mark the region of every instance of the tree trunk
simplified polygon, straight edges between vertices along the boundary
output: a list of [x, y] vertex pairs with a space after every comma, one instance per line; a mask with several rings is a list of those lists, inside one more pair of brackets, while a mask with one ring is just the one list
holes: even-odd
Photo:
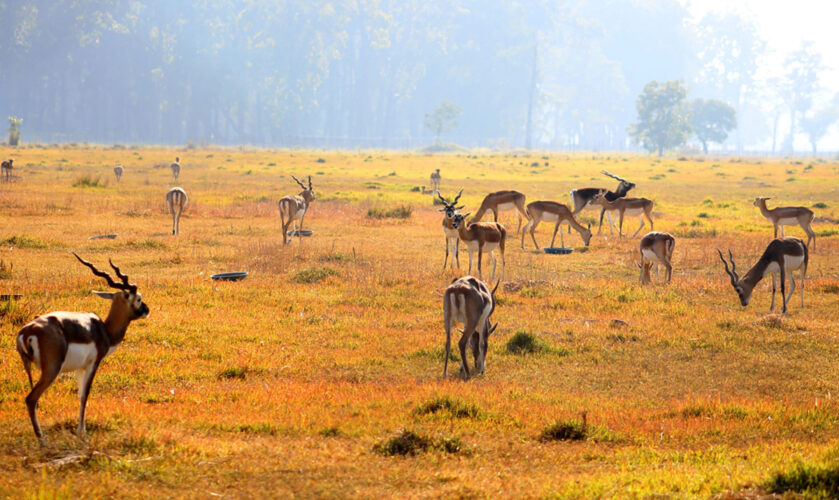
[[704, 141], [702, 141], [703, 150], [704, 154], [708, 155], [708, 150], [707, 141], [702, 140]]
[[526, 128], [525, 149], [530, 150], [532, 143], [532, 129], [533, 131], [532, 120], [533, 108], [536, 91], [538, 68], [538, 41], [534, 46], [532, 69], [528, 104]]

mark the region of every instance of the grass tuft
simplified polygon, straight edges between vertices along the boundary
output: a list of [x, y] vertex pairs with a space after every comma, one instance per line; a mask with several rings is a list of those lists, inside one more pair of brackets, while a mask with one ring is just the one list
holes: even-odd
[[798, 465], [789, 472], [777, 472], [766, 485], [766, 489], [773, 493], [780, 494], [791, 492], [803, 494], [807, 498], [839, 498], [839, 467], [835, 466], [829, 467], [822, 467], [803, 465]]
[[84, 175], [75, 179], [72, 185], [73, 187], [82, 188], [102, 187], [105, 185], [101, 181], [99, 177], [94, 178], [88, 175]]
[[408, 430], [404, 430], [397, 435], [375, 445], [373, 450], [385, 456], [393, 456], [397, 455], [404, 456], [414, 456], [427, 450], [433, 445], [432, 440]]
[[506, 345], [507, 352], [515, 355], [538, 354], [549, 352], [551, 350], [549, 346], [536, 335], [531, 332], [519, 330], [509, 339]]
[[552, 424], [543, 430], [539, 439], [543, 442], [573, 440], [583, 440], [587, 438], [588, 434], [588, 427], [585, 421], [572, 420], [559, 422]]
[[455, 418], [466, 418], [479, 419], [484, 417], [484, 412], [476, 405], [445, 397], [438, 397], [427, 402], [417, 407], [413, 412], [418, 415], [428, 415], [443, 412]]
[[294, 281], [305, 284], [311, 284], [319, 282], [329, 277], [338, 276], [337, 271], [327, 267], [319, 267], [315, 268], [309, 268], [298, 271], [294, 277]]
[[385, 209], [376, 207], [368, 209], [367, 216], [369, 218], [382, 219], [386, 218], [407, 219], [411, 217], [413, 209], [408, 205], [401, 205], [395, 208]]
[[247, 372], [247, 368], [241, 367], [230, 367], [221, 371], [218, 375], [219, 379], [236, 379], [245, 380]]
[[48, 247], [47, 243], [41, 240], [24, 235], [16, 235], [0, 240], [0, 246], [7, 246], [16, 247], [21, 249], [25, 248], [32, 249], [43, 249]]

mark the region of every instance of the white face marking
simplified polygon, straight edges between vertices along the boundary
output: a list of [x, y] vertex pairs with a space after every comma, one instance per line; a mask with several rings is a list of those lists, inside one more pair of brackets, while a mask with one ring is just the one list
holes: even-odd
[[97, 352], [95, 343], [91, 343], [86, 344], [72, 343], [68, 345], [68, 350], [61, 368], [61, 372], [74, 371], [87, 368], [96, 358]]

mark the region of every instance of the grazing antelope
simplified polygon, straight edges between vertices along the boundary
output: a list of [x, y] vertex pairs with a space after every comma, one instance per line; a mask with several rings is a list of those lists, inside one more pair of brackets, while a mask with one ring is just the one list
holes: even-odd
[[441, 178], [440, 173], [440, 169], [437, 169], [431, 174], [430, 179], [431, 187], [434, 192], [439, 193], [439, 189]]
[[176, 182], [178, 180], [181, 168], [181, 166], [179, 162], [179, 157], [176, 157], [175, 162], [173, 162], [170, 166], [171, 171], [172, 171], [173, 178]]
[[[607, 201], [614, 201], [620, 198], [625, 197], [629, 190], [634, 188], [635, 184], [628, 181], [607, 171], [603, 170], [600, 172], [619, 181], [619, 184], [615, 191], [609, 191], [604, 188], [584, 188], [572, 190], [570, 194], [574, 206], [573, 213], [575, 216], [585, 207], [591, 205], [595, 196], [599, 194], [603, 194]], [[611, 215], [603, 208], [601, 208], [600, 221], [599, 220], [598, 234], [600, 234], [604, 214], [605, 212], [611, 225], [612, 223]], [[568, 231], [570, 234], [571, 228], [569, 225]]]
[[[108, 273], [99, 270], [89, 262], [82, 259], [74, 252], [74, 256], [97, 276], [105, 279], [109, 286], [118, 292], [93, 291], [97, 295], [111, 301], [111, 307], [104, 321], [97, 315], [92, 313], [58, 311], [39, 316], [22, 328], [16, 338], [16, 344], [32, 389], [25, 400], [35, 434], [43, 443], [43, 433], [36, 414], [39, 399], [61, 373], [75, 371], [78, 384], [80, 406], [77, 433], [80, 437], [85, 434], [85, 409], [93, 379], [102, 360], [119, 346], [125, 336], [127, 328], [132, 321], [149, 316], [149, 309], [138, 292], [135, 284], [129, 283], [128, 278], [109, 260], [110, 265], [122, 283], [116, 282]], [[41, 375], [37, 383], [33, 385], [31, 369], [32, 364], [39, 368]]]
[[[754, 287], [768, 274], [772, 274], [772, 300], [770, 308], [770, 312], [774, 311], [776, 284], [776, 275], [780, 275], [781, 295], [783, 303], [782, 311], [785, 315], [787, 309], [787, 305], [792, 296], [795, 289], [795, 281], [792, 272], [800, 269], [801, 289], [801, 305], [804, 306], [804, 282], [809, 259], [808, 248], [801, 239], [792, 237], [772, 240], [756, 264], [741, 278], [737, 274], [733, 255], [729, 249], [730, 271], [722, 252], [718, 250], [719, 255], [731, 280], [731, 284], [737, 293], [743, 307], [748, 305]], [[789, 295], [785, 295], [785, 281], [789, 273], [790, 290]]]
[[516, 210], [516, 214], [518, 219], [518, 226], [515, 234], [518, 234], [522, 223], [522, 215], [526, 221], [528, 218], [525, 209], [525, 204], [526, 198], [524, 194], [513, 190], [505, 190], [488, 194], [484, 199], [474, 217], [474, 221], [480, 221], [485, 213], [490, 209], [493, 213], [495, 222], [498, 222], [499, 211], [506, 210]]
[[[536, 250], [540, 248], [535, 238], [535, 229], [541, 221], [551, 222], [555, 223], [551, 245], [553, 247], [558, 230], [561, 223], [566, 222], [580, 233], [586, 247], [589, 245], [592, 234], [590, 230], [590, 223], [587, 228], [579, 224], [574, 217], [570, 210], [566, 205], [550, 201], [537, 201], [527, 204], [526, 211], [529, 220], [522, 230], [521, 237], [521, 248], [524, 249], [524, 244], [525, 234], [529, 228]], [[560, 231], [561, 244], [564, 248], [564, 237]]]
[[0, 168], [3, 178], [5, 182], [9, 182], [11, 179], [13, 167], [13, 159], [10, 158], [5, 160], [0, 163]]
[[639, 266], [641, 270], [640, 279], [641, 284], [648, 284], [651, 282], [650, 271], [653, 265], [656, 265], [656, 273], [658, 278], [658, 263], [664, 265], [666, 272], [666, 280], [668, 284], [671, 280], [672, 270], [671, 260], [675, 244], [675, 240], [673, 236], [667, 233], [661, 232], [649, 232], [641, 239], [639, 247], [640, 247], [641, 261]]
[[471, 213], [464, 215], [457, 213], [452, 220], [452, 227], [457, 230], [460, 238], [465, 244], [469, 255], [469, 271], [471, 275], [474, 252], [478, 252], [478, 274], [482, 280], [482, 255], [485, 251], [491, 256], [493, 263], [492, 280], [495, 280], [495, 273], [497, 260], [494, 253], [496, 249], [500, 252], [502, 263], [501, 277], [503, 278], [505, 267], [505, 244], [507, 232], [503, 225], [496, 222], [471, 222], [467, 224], [465, 220]]
[[[310, 203], [315, 200], [311, 180], [311, 176], [308, 176], [308, 187], [295, 177], [291, 176], [301, 187], [304, 190], [297, 196], [291, 195], [284, 197], [278, 202], [281, 219], [283, 239], [284, 244], [290, 242], [293, 238], [296, 231], [302, 231], [304, 217]], [[287, 233], [292, 223], [294, 223], [294, 228], [289, 239]]]
[[498, 285], [491, 291], [484, 282], [472, 276], [465, 276], [458, 279], [453, 280], [444, 293], [444, 325], [446, 336], [444, 371], [443, 377], [447, 377], [447, 368], [451, 347], [451, 332], [455, 321], [463, 323], [462, 337], [459, 342], [459, 347], [461, 358], [461, 367], [460, 372], [463, 377], [469, 379], [470, 373], [466, 357], [466, 348], [470, 345], [473, 353], [476, 374], [483, 374], [485, 370], [485, 362], [489, 336], [497, 329], [497, 324], [491, 324], [490, 318], [496, 306], [495, 295]]
[[[606, 200], [604, 194], [597, 194], [591, 203], [600, 205], [605, 211], [617, 211], [619, 214], [619, 236], [623, 238], [622, 227], [625, 216], [638, 216], [640, 223], [639, 227], [631, 237], [635, 237], [644, 225], [644, 216], [650, 222], [650, 229], [653, 229], [653, 222], [651, 215], [653, 204], [651, 200], [644, 198], [620, 198], [611, 202]], [[610, 234], [612, 234], [612, 222], [610, 219]]]
[[169, 209], [173, 217], [173, 227], [172, 234], [175, 235], [179, 234], [179, 220], [184, 209], [188, 202], [188, 198], [187, 195], [183, 189], [179, 187], [174, 187], [167, 192], [166, 199]]
[[437, 195], [444, 205], [439, 211], [445, 213], [442, 223], [442, 225], [446, 240], [446, 253], [443, 267], [444, 271], [448, 261], [450, 252], [452, 251], [451, 268], [455, 270], [455, 260], [457, 260], [457, 268], [459, 268], [459, 231], [452, 226], [452, 221], [458, 210], [463, 209], [464, 205], [456, 206], [456, 205], [462, 193], [462, 188], [459, 193], [450, 204], [438, 192]]
[[124, 172], [124, 167], [118, 164], [113, 169], [116, 179], [117, 183], [119, 184], [121, 178]]
[[807, 243], [809, 247], [811, 239], [813, 243], [813, 250], [815, 250], [815, 234], [811, 227], [814, 217], [814, 213], [809, 209], [805, 207], [777, 207], [773, 209], [768, 209], [765, 202], [771, 198], [759, 197], [755, 199], [754, 206], [759, 207], [761, 214], [774, 224], [774, 237], [778, 238], [779, 228], [780, 230], [780, 237], [784, 238], [784, 225], [793, 226], [799, 224], [808, 236]]

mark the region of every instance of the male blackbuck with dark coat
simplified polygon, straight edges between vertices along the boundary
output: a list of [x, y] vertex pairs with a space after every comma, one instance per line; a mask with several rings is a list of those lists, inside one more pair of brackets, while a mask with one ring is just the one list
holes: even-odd
[[495, 222], [498, 222], [499, 211], [515, 210], [518, 220], [516, 235], [521, 228], [522, 222], [522, 216], [527, 221], [527, 215], [525, 209], [525, 203], [526, 199], [525, 195], [517, 191], [511, 190], [505, 190], [488, 194], [484, 199], [474, 217], [474, 221], [480, 221], [486, 212], [490, 210], [493, 212]]
[[446, 340], [444, 368], [444, 379], [447, 375], [447, 367], [450, 354], [452, 329], [455, 321], [465, 324], [459, 344], [461, 360], [461, 375], [465, 378], [469, 378], [471, 374], [467, 362], [466, 351], [467, 346], [471, 346], [474, 358], [476, 374], [483, 374], [485, 370], [485, 362], [489, 336], [495, 331], [497, 324], [492, 325], [490, 319], [495, 307], [495, 293], [498, 283], [491, 292], [483, 281], [471, 276], [466, 276], [453, 280], [444, 293], [444, 326], [446, 334]]
[[184, 209], [188, 202], [188, 198], [184, 190], [178, 186], [169, 190], [166, 195], [166, 201], [173, 218], [173, 227], [172, 234], [175, 235], [179, 234], [179, 221]]
[[[85, 432], [85, 409], [93, 379], [102, 360], [120, 345], [131, 321], [149, 316], [149, 309], [138, 292], [135, 284], [129, 283], [128, 278], [109, 260], [111, 266], [121, 282], [117, 282], [106, 272], [100, 271], [93, 265], [73, 253], [78, 260], [92, 271], [94, 275], [105, 279], [109, 286], [118, 292], [93, 291], [99, 296], [111, 301], [110, 311], [104, 321], [97, 314], [74, 312], [54, 312], [37, 317], [20, 330], [16, 339], [17, 350], [21, 358], [29, 380], [31, 391], [26, 398], [27, 408], [36, 436], [43, 441], [43, 433], [36, 414], [39, 399], [61, 373], [75, 371], [78, 384], [80, 406], [77, 433], [81, 437]], [[33, 364], [41, 371], [40, 379], [34, 385], [31, 370]]]
[[[587, 228], [579, 224], [574, 217], [571, 211], [566, 205], [550, 201], [536, 201], [528, 204], [526, 210], [528, 217], [528, 222], [522, 230], [521, 239], [521, 246], [524, 250], [524, 245], [525, 233], [529, 230], [535, 246], [537, 250], [540, 248], [535, 238], [535, 229], [541, 221], [551, 222], [555, 223], [551, 245], [553, 247], [560, 224], [566, 222], [580, 233], [586, 247], [589, 245], [592, 235], [590, 228], [590, 223]], [[561, 244], [564, 248], [564, 238], [562, 232], [560, 232]]]
[[[742, 306], [748, 306], [754, 287], [767, 275], [772, 274], [772, 300], [769, 312], [774, 311], [776, 286], [776, 275], [780, 276], [781, 295], [783, 304], [782, 312], [786, 313], [788, 303], [795, 289], [795, 283], [793, 271], [800, 270], [801, 290], [801, 305], [804, 306], [804, 282], [809, 259], [808, 248], [801, 239], [795, 238], [772, 239], [756, 264], [741, 278], [737, 274], [732, 252], [729, 250], [730, 269], [721, 251], [717, 250], [733, 286], [739, 297]], [[790, 290], [789, 294], [785, 294], [785, 282], [789, 275]]]
[[649, 232], [641, 239], [640, 246], [641, 261], [639, 266], [641, 270], [640, 281], [643, 285], [651, 282], [650, 272], [653, 265], [656, 265], [656, 273], [658, 278], [658, 264], [664, 265], [666, 272], [666, 280], [668, 284], [671, 280], [672, 272], [672, 266], [671, 261], [675, 244], [675, 240], [673, 236], [667, 233], [659, 232]]
[[[292, 195], [283, 197], [278, 203], [281, 219], [283, 239], [284, 245], [292, 240], [295, 234], [299, 234], [302, 230], [304, 217], [310, 203], [315, 200], [312, 187], [311, 176], [308, 177], [308, 187], [292, 175], [293, 180], [298, 183], [303, 190], [298, 196]], [[294, 223], [291, 233], [290, 238], [288, 236], [288, 228]]]
[[815, 250], [815, 244], [816, 236], [810, 225], [814, 219], [814, 213], [809, 209], [805, 207], [777, 207], [773, 209], [767, 209], [766, 201], [771, 198], [759, 197], [755, 199], [754, 206], [758, 207], [763, 216], [773, 223], [774, 229], [774, 237], [778, 238], [780, 228], [780, 237], [784, 238], [784, 226], [789, 226], [800, 225], [808, 236], [807, 244], [809, 247], [811, 239], [813, 243], [813, 250]]
[[507, 232], [503, 225], [496, 222], [471, 222], [467, 224], [466, 219], [470, 214], [463, 215], [458, 213], [454, 217], [452, 223], [453, 228], [457, 230], [461, 241], [463, 241], [469, 254], [469, 273], [472, 273], [473, 254], [478, 253], [478, 277], [482, 279], [482, 253], [488, 252], [493, 261], [492, 278], [494, 282], [497, 260], [494, 251], [499, 250], [502, 262], [501, 278], [503, 278], [505, 267], [505, 245]]
[[[619, 184], [615, 191], [610, 191], [604, 188], [584, 188], [572, 190], [570, 194], [573, 205], [573, 209], [572, 213], [576, 216], [585, 207], [591, 205], [596, 195], [600, 194], [604, 195], [607, 201], [614, 201], [627, 195], [628, 191], [634, 188], [635, 184], [607, 171], [602, 170], [602, 173], [619, 181]], [[602, 227], [603, 216], [606, 210], [602, 207], [599, 219], [598, 235]], [[611, 225], [611, 216], [609, 213], [608, 217]], [[568, 230], [569, 234], [571, 230], [570, 225]]]
[[179, 162], [179, 157], [176, 157], [175, 162], [173, 162], [170, 166], [171, 171], [173, 176], [173, 180], [176, 181], [178, 180], [181, 169], [181, 166]]
[[458, 210], [464, 208], [464, 205], [456, 206], [459, 199], [462, 194], [462, 188], [459, 193], [450, 204], [438, 191], [437, 195], [444, 205], [439, 211], [445, 213], [442, 223], [442, 225], [446, 240], [446, 253], [443, 267], [444, 271], [448, 261], [450, 252], [452, 253], [451, 268], [455, 270], [455, 261], [457, 261], [457, 266], [459, 269], [459, 230], [453, 227], [452, 222]]
[[[608, 201], [603, 194], [597, 194], [591, 203], [600, 205], [607, 211], [618, 212], [619, 216], [619, 236], [623, 238], [622, 227], [625, 216], [638, 216], [640, 223], [639, 228], [633, 233], [632, 238], [636, 236], [644, 226], [644, 217], [650, 222], [650, 229], [653, 229], [653, 221], [651, 217], [653, 202], [645, 198], [620, 198], [612, 202]], [[610, 219], [610, 234], [612, 234], [612, 222]]]

